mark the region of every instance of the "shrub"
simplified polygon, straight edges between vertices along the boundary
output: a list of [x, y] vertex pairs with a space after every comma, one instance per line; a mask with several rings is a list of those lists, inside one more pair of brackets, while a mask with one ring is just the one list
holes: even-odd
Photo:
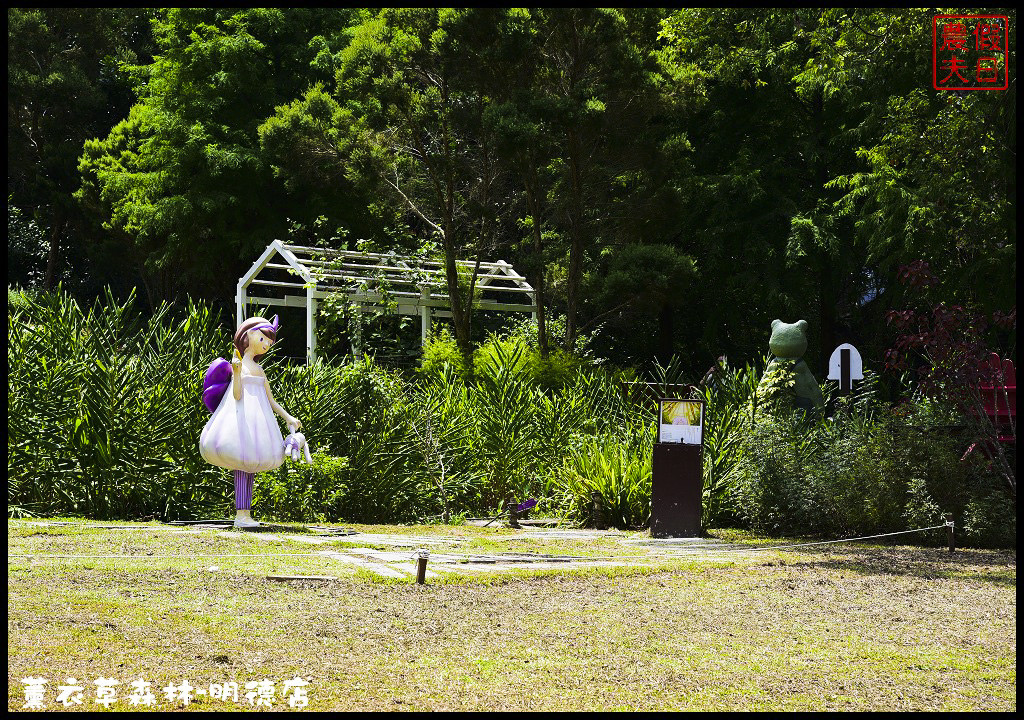
[[464, 356], [458, 347], [455, 339], [448, 327], [443, 327], [439, 332], [430, 334], [423, 348], [420, 368], [418, 372], [421, 376], [428, 377], [439, 375], [443, 373], [445, 368], [450, 368], [458, 378], [468, 379], [469, 371], [465, 364]]
[[583, 360], [559, 348], [549, 352], [545, 359], [535, 348], [531, 352], [531, 372], [535, 383], [544, 389], [553, 390], [560, 389], [571, 383], [578, 373], [594, 367], [588, 362]]
[[760, 532], [770, 534], [787, 534], [806, 527], [809, 521], [807, 504], [810, 499], [803, 482], [803, 470], [810, 448], [810, 443], [801, 440], [797, 424], [791, 417], [778, 419], [768, 417], [751, 424], [734, 472], [733, 499], [737, 514], [746, 525]]
[[962, 543], [984, 547], [1016, 548], [1016, 515], [1015, 498], [1009, 497], [1001, 482], [988, 476], [976, 489], [964, 510], [962, 518], [962, 526], [965, 536]]
[[559, 471], [551, 476], [549, 492], [554, 502], [566, 516], [586, 523], [590, 517], [594, 493], [598, 495], [601, 515], [605, 523], [623, 529], [635, 529], [644, 527], [649, 523], [651, 511], [651, 455], [649, 442], [654, 442], [653, 424], [649, 431], [630, 441], [610, 436], [590, 438], [571, 450]]
[[287, 463], [274, 471], [257, 474], [253, 490], [252, 509], [258, 516], [286, 521], [322, 521], [339, 519], [340, 513], [338, 508], [344, 495], [349, 489], [346, 485], [347, 458], [332, 456], [321, 450], [311, 454], [313, 465]]
[[230, 482], [199, 457], [198, 439], [204, 420], [199, 412], [203, 371], [221, 342], [216, 316], [207, 308], [192, 304], [176, 319], [165, 305], [144, 321], [134, 308], [134, 296], [121, 305], [108, 295], [85, 311], [64, 292], [24, 295], [8, 309], [8, 503], [39, 514], [81, 514], [97, 518], [156, 516], [171, 518], [203, 513], [226, 506]]
[[484, 476], [483, 502], [492, 507], [513, 497], [520, 497], [540, 490], [535, 481], [542, 458], [538, 458], [537, 410], [542, 392], [533, 383], [525, 357], [527, 350], [523, 345], [496, 343], [482, 357], [472, 391], [472, 410], [478, 426], [479, 440], [478, 450]]
[[410, 412], [408, 419], [410, 431], [403, 451], [414, 458], [414, 465], [421, 476], [425, 492], [433, 507], [432, 514], [439, 514], [443, 522], [447, 522], [461, 510], [480, 508], [480, 497], [484, 476], [480, 467], [478, 427], [469, 389], [449, 365], [442, 372], [407, 386], [406, 391]]
[[[962, 462], [958, 448], [967, 433], [914, 423], [926, 416], [916, 415], [910, 404], [896, 414], [878, 403], [844, 404], [831, 419], [800, 420], [797, 416], [760, 416], [751, 424], [738, 448], [731, 493], [737, 516], [748, 527], [770, 534], [816, 534], [834, 537], [887, 533], [942, 524], [944, 514], [951, 513], [970, 541], [986, 544], [1006, 543], [1015, 533], [1015, 524], [1006, 520], [1015, 503], [1008, 493], [989, 493], [993, 480], [976, 462]], [[944, 533], [936, 531], [914, 537], [915, 542], [943, 542]]]
[[359, 363], [334, 366], [319, 362], [309, 366], [267, 367], [267, 373], [281, 389], [277, 394], [283, 406], [303, 421], [303, 431], [313, 448], [347, 459], [343, 469], [334, 462], [334, 478], [342, 482], [344, 492], [332, 495], [333, 501], [324, 510], [326, 519], [367, 522], [399, 521], [415, 518], [422, 502], [412, 467], [413, 461], [403, 450], [408, 440], [408, 407], [401, 382], [396, 374], [377, 365], [369, 359]]
[[750, 365], [734, 369], [727, 366], [723, 360], [707, 383], [699, 388], [700, 397], [706, 402], [703, 447], [703, 513], [702, 524], [706, 527], [735, 521], [737, 516], [732, 489], [735, 481], [735, 473], [742, 454], [744, 437], [753, 418], [753, 403], [758, 384], [758, 372]]

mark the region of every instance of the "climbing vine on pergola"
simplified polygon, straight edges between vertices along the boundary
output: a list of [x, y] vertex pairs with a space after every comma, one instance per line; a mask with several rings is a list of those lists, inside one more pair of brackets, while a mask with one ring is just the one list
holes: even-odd
[[[236, 293], [236, 322], [241, 325], [249, 305], [295, 307], [305, 308], [307, 363], [316, 360], [317, 302], [330, 297], [345, 297], [355, 311], [353, 330], [353, 356], [362, 358], [360, 313], [381, 311], [421, 317], [421, 342], [426, 340], [433, 318], [448, 318], [452, 316], [443, 267], [440, 262], [394, 254], [329, 249], [287, 244], [275, 239], [239, 280]], [[536, 292], [508, 262], [479, 262], [474, 309], [508, 312], [529, 312], [536, 318]], [[459, 268], [471, 273], [478, 264], [473, 261], [458, 261]], [[264, 294], [252, 295], [251, 286], [258, 286]]]

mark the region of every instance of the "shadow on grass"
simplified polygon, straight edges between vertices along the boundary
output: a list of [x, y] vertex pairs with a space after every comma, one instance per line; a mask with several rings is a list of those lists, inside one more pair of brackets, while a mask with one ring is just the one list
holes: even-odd
[[875, 546], [795, 548], [785, 552], [801, 556], [799, 566], [853, 572], [864, 575], [910, 576], [925, 579], [937, 579], [954, 578], [979, 581], [1009, 587], [1016, 587], [1016, 551], [998, 550], [958, 549], [951, 554], [944, 548], [879, 545]]

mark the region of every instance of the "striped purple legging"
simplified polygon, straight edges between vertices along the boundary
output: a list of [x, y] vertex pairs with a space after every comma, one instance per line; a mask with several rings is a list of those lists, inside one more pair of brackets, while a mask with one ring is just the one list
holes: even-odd
[[236, 509], [241, 510], [249, 510], [251, 506], [254, 478], [254, 474], [236, 470], [234, 473], [234, 480], [236, 503]]

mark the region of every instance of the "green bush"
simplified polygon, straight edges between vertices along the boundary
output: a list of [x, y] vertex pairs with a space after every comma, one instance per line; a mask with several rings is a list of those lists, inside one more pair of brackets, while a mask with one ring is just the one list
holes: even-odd
[[469, 373], [463, 354], [458, 347], [454, 336], [448, 327], [444, 327], [438, 332], [432, 332], [423, 347], [421, 362], [418, 372], [422, 377], [430, 377], [443, 374], [446, 369], [454, 372], [455, 376], [464, 380], [468, 379]]
[[571, 383], [578, 373], [592, 368], [591, 364], [559, 348], [550, 351], [547, 357], [542, 357], [538, 350], [531, 351], [531, 370], [534, 380], [540, 387], [551, 390], [560, 389]]
[[998, 482], [989, 477], [981, 481], [964, 509], [961, 524], [963, 531], [963, 538], [959, 543], [973, 546], [1011, 548], [1016, 548], [1016, 513], [1015, 500]]
[[[459, 496], [468, 510], [487, 512], [513, 499], [544, 496], [546, 478], [560, 466], [568, 448], [578, 444], [578, 436], [617, 430], [625, 418], [637, 412], [623, 396], [621, 382], [611, 374], [555, 351], [545, 361], [526, 336], [492, 336], [474, 353], [472, 378], [467, 376], [452, 336], [442, 332], [429, 341], [417, 387], [408, 392], [414, 415], [423, 419], [422, 406], [446, 396], [435, 412], [447, 408], [434, 427], [458, 437], [445, 443], [447, 463], [444, 482], [453, 488], [434, 493], [434, 499]], [[434, 487], [439, 481], [440, 465], [428, 472]], [[452, 410], [455, 406], [463, 419], [454, 430]], [[545, 504], [555, 511], [554, 500]]]
[[427, 511], [428, 516], [438, 516], [445, 522], [466, 511], [480, 508], [484, 475], [478, 451], [480, 443], [479, 430], [469, 388], [451, 367], [446, 367], [440, 374], [432, 375], [406, 387], [406, 395], [410, 412], [408, 416], [409, 430], [402, 452], [411, 457], [414, 470], [419, 476], [427, 499], [431, 506]]
[[545, 390], [557, 390], [572, 382], [579, 370], [592, 367], [592, 363], [558, 348], [552, 348], [546, 358], [542, 356], [536, 345], [536, 339], [523, 334], [500, 335], [492, 333], [473, 353], [470, 367], [466, 366], [465, 359], [458, 348], [454, 337], [448, 328], [444, 327], [438, 332], [431, 335], [423, 349], [422, 359], [418, 374], [423, 377], [437, 376], [442, 373], [444, 368], [449, 368], [461, 379], [468, 382], [494, 365], [499, 358], [515, 358], [516, 366], [512, 369], [515, 374], [524, 376], [532, 383]]
[[[1007, 521], [1015, 511], [1015, 499], [1007, 492], [991, 492], [993, 480], [976, 461], [960, 459], [970, 435], [927, 424], [927, 416], [916, 414], [911, 403], [897, 413], [875, 402], [858, 405], [854, 402], [842, 404], [832, 418], [806, 421], [795, 415], [760, 415], [749, 427], [736, 452], [737, 462], [731, 490], [738, 519], [750, 528], [770, 534], [814, 534], [833, 537], [887, 533], [941, 525], [947, 512], [964, 531], [963, 540], [981, 545], [1006, 545], [1015, 535], [1015, 523]], [[944, 542], [944, 532], [937, 530], [914, 536], [914, 542]]]
[[809, 443], [799, 441], [799, 431], [791, 418], [763, 418], [749, 426], [734, 472], [733, 501], [737, 514], [745, 525], [765, 534], [787, 534], [803, 528], [813, 531], [817, 528], [807, 528], [809, 521], [808, 504], [811, 498], [803, 481], [803, 471], [810, 450]]
[[286, 521], [322, 521], [335, 519], [339, 516], [338, 507], [344, 495], [349, 489], [346, 484], [347, 458], [331, 456], [322, 451], [312, 452], [313, 465], [287, 462], [275, 471], [256, 474], [253, 492], [252, 508], [256, 516]]
[[97, 300], [91, 308], [83, 309], [64, 292], [23, 295], [8, 307], [8, 504], [39, 514], [80, 514], [96, 518], [155, 516], [171, 518], [207, 513], [226, 506], [231, 484], [218, 469], [208, 466], [199, 455], [198, 438], [205, 419], [199, 414], [203, 371], [223, 341], [216, 317], [209, 309], [192, 304], [175, 318], [165, 305], [146, 321], [134, 310], [134, 297], [121, 304], [109, 296]]
[[620, 529], [639, 529], [647, 526], [651, 513], [651, 460], [650, 443], [654, 438], [653, 424], [649, 431], [632, 442], [623, 442], [620, 438], [605, 436], [584, 440], [580, 446], [572, 449], [559, 470], [550, 477], [549, 492], [554, 504], [568, 517], [583, 522], [589, 521], [595, 492], [599, 499], [599, 511], [604, 522]]
[[737, 512], [732, 491], [747, 429], [753, 419], [753, 403], [758, 384], [758, 372], [750, 365], [734, 369], [722, 363], [708, 383], [699, 388], [699, 397], [705, 401], [705, 421], [703, 443], [703, 512], [702, 523], [705, 527], [736, 523]]
[[[342, 468], [335, 459], [329, 463], [333, 473], [328, 476], [338, 487], [324, 488], [313, 482], [321, 497], [331, 499], [320, 512], [325, 519], [355, 522], [394, 522], [414, 519], [432, 505], [428, 490], [421, 487], [420, 459], [408, 452], [411, 431], [410, 420], [414, 408], [399, 375], [368, 360], [355, 364], [330, 365], [320, 362], [307, 366], [267, 366], [267, 372], [279, 389], [276, 394], [283, 406], [303, 421], [303, 430], [312, 448], [346, 460]], [[285, 482], [287, 472], [302, 472], [294, 467], [277, 469], [281, 476], [278, 487]]]

